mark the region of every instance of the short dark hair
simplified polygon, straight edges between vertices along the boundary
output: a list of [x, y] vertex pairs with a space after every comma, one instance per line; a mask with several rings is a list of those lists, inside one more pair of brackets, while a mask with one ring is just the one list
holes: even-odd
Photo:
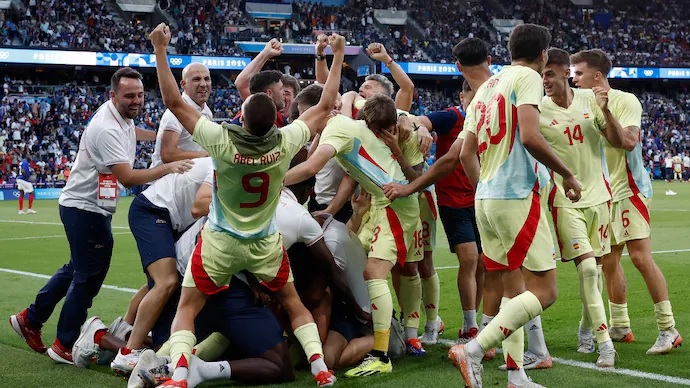
[[589, 67], [601, 72], [604, 76], [608, 76], [612, 66], [612, 63], [608, 55], [602, 49], [592, 49], [590, 50], [584, 50], [570, 56], [570, 61], [572, 64], [576, 64], [584, 62]]
[[470, 85], [466, 78], [463, 82], [462, 87], [462, 92], [465, 93], [466, 93], [472, 90]]
[[558, 48], [553, 47], [548, 50], [548, 58], [547, 65], [566, 66], [570, 67], [570, 56], [565, 50]]
[[282, 79], [281, 78], [284, 87], [289, 87], [293, 89], [294, 90], [294, 94], [297, 95], [301, 90], [299, 83], [295, 77], [291, 75], [287, 74], [283, 74]]
[[121, 79], [124, 78], [138, 79], [141, 80], [143, 79], [142, 75], [136, 70], [130, 67], [124, 67], [117, 70], [111, 77], [111, 91], [117, 91]]
[[521, 60], [529, 62], [536, 62], [541, 53], [549, 47], [552, 38], [551, 34], [545, 27], [534, 24], [523, 24], [515, 27], [512, 31], [510, 35], [508, 44], [511, 58], [514, 61]]
[[277, 111], [272, 99], [266, 93], [255, 93], [244, 103], [243, 110], [243, 117], [247, 127], [251, 133], [257, 136], [264, 136], [275, 124]]
[[298, 119], [300, 115], [298, 107], [298, 104], [296, 100], [293, 100], [293, 101], [290, 106], [288, 111], [289, 115], [288, 120], [289, 118], [289, 122], [293, 122], [297, 119]]
[[389, 128], [397, 123], [397, 112], [394, 101], [391, 97], [382, 95], [374, 95], [366, 100], [364, 107], [360, 111], [361, 117], [369, 128], [370, 129], [375, 132]]
[[274, 70], [265, 70], [253, 75], [250, 80], [250, 93], [253, 94], [257, 93], [264, 92], [268, 89], [274, 84], [282, 81], [283, 75], [280, 71]]
[[293, 101], [306, 107], [316, 106], [319, 102], [323, 91], [323, 86], [318, 84], [312, 84], [303, 89], [295, 98]]
[[464, 66], [476, 66], [481, 64], [487, 60], [488, 52], [486, 45], [482, 39], [476, 38], [465, 38], [455, 45], [452, 50], [452, 54], [459, 63]]

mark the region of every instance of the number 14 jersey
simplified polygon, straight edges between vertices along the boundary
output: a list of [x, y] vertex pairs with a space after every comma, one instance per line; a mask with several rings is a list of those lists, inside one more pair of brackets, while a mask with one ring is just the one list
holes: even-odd
[[[214, 165], [214, 174], [213, 195], [210, 208], [208, 225], [211, 229], [224, 232], [239, 238], [250, 239], [259, 239], [277, 233], [275, 215], [285, 175], [292, 159], [310, 138], [310, 132], [306, 124], [299, 120], [279, 130], [280, 137], [270, 139], [260, 139], [247, 134], [248, 141], [243, 145], [235, 144], [229, 130], [218, 124], [213, 122], [202, 116], [196, 124], [193, 139], [206, 150], [213, 159]], [[272, 140], [276, 143], [267, 146]], [[238, 148], [244, 149], [242, 154]]]
[[480, 173], [475, 199], [522, 199], [528, 197], [531, 192], [538, 191], [548, 183], [548, 176], [544, 167], [531, 156], [521, 143], [517, 115], [517, 107], [524, 105], [540, 106], [543, 95], [541, 76], [533, 69], [522, 66], [505, 66], [501, 71], [482, 84], [468, 108], [463, 130], [476, 134], [480, 161]]
[[540, 117], [540, 126], [541, 132], [561, 160], [572, 170], [582, 187], [581, 199], [575, 203], [571, 202], [564, 194], [561, 176], [554, 174], [553, 178], [555, 185], [549, 197], [549, 203], [556, 207], [587, 208], [609, 201], [611, 197], [604, 147], [606, 140], [602, 134], [606, 127], [605, 118], [602, 111], [598, 107], [594, 93], [590, 90], [578, 89], [571, 89], [574, 94], [572, 102], [568, 108], [564, 108], [554, 103], [550, 97], [544, 97], [542, 104], [542, 111]]

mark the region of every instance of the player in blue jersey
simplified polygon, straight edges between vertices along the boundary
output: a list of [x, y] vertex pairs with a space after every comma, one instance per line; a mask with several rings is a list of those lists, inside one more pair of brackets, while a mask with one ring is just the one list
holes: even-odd
[[[24, 153], [20, 166], [19, 176], [17, 178], [17, 184], [19, 192], [19, 209], [18, 214], [22, 215], [25, 214], [34, 214], [37, 212], [32, 209], [34, 198], [34, 189], [33, 185], [30, 181], [31, 170], [27, 154]], [[28, 210], [23, 210], [25, 194], [28, 194]]]

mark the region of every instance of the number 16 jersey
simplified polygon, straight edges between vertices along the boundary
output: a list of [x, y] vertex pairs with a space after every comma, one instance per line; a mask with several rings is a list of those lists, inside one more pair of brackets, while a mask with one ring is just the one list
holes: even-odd
[[545, 168], [532, 157], [521, 143], [517, 115], [517, 108], [522, 105], [540, 106], [543, 94], [541, 77], [536, 71], [524, 66], [505, 66], [501, 71], [487, 80], [478, 90], [467, 111], [464, 130], [474, 133], [477, 139], [480, 162], [480, 172], [475, 199], [522, 199], [528, 197], [531, 192], [540, 190], [549, 181]]
[[193, 140], [203, 147], [213, 159], [214, 169], [213, 195], [209, 215], [209, 227], [216, 231], [221, 231], [236, 237], [246, 239], [260, 239], [276, 233], [275, 215], [285, 175], [292, 159], [310, 138], [309, 128], [300, 120], [280, 129], [276, 135], [261, 139], [248, 133], [242, 135], [247, 141], [242, 144], [235, 140], [231, 130], [209, 120], [201, 116], [195, 127]]

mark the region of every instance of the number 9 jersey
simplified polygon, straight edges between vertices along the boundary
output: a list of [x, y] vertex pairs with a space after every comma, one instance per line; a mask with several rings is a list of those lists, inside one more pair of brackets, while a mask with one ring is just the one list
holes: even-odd
[[274, 126], [265, 136], [258, 137], [237, 126], [224, 123], [220, 125], [201, 116], [195, 127], [193, 139], [207, 151], [214, 161], [214, 174], [213, 195], [209, 216], [209, 227], [216, 231], [222, 231], [238, 238], [249, 239], [260, 239], [276, 233], [275, 215], [285, 174], [294, 155], [303, 147], [310, 137], [310, 131], [304, 122], [298, 120], [287, 126], [279, 129]]
[[530, 68], [522, 66], [505, 66], [501, 71], [482, 84], [468, 108], [464, 126], [464, 130], [474, 133], [477, 139], [480, 162], [480, 174], [475, 199], [520, 199], [528, 197], [530, 193], [540, 190], [547, 180], [540, 177], [546, 169], [533, 158], [523, 146], [520, 139], [517, 116], [517, 107], [523, 105], [540, 106], [543, 95], [541, 76]]

